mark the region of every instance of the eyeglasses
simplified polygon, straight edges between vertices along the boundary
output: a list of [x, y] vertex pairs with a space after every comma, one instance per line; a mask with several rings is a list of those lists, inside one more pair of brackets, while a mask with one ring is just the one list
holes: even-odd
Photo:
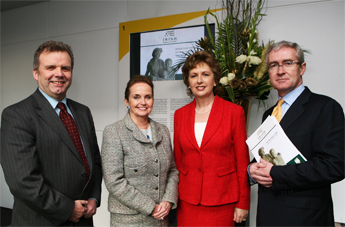
[[285, 60], [280, 66], [277, 62], [273, 62], [268, 65], [268, 70], [271, 71], [277, 71], [281, 65], [284, 69], [286, 69], [292, 68], [295, 64], [300, 64], [301, 66], [301, 63], [300, 62], [296, 62], [292, 60]]

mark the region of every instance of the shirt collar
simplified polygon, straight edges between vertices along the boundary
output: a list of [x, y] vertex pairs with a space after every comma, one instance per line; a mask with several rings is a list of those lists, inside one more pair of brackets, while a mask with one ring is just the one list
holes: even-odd
[[298, 98], [300, 94], [304, 91], [305, 87], [302, 83], [301, 85], [296, 88], [287, 94], [284, 97], [280, 97], [279, 95], [279, 101], [282, 98], [284, 99], [285, 103], [286, 103], [290, 106], [292, 105], [294, 101]]
[[[46, 94], [45, 92], [40, 89], [42, 88], [39, 88], [39, 90], [42, 94], [48, 101], [55, 110], [57, 108], [57, 104], [60, 102]], [[66, 96], [65, 96], [62, 101], [59, 101], [63, 103], [67, 106], [67, 101]]]

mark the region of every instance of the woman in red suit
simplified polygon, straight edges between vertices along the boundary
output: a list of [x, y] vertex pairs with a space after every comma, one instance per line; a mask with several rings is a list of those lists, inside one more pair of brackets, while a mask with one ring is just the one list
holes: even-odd
[[188, 88], [188, 94], [195, 97], [192, 102], [177, 110], [174, 117], [174, 152], [176, 165], [179, 171], [179, 201], [177, 211], [177, 226], [234, 226], [235, 222], [239, 223], [246, 220], [250, 204], [250, 190], [247, 177], [247, 167], [249, 163], [249, 156], [246, 142], [246, 131], [244, 111], [240, 106], [224, 100], [214, 94], [214, 89], [221, 77], [221, 71], [219, 63], [211, 53], [199, 51], [188, 57], [182, 69], [184, 83]]

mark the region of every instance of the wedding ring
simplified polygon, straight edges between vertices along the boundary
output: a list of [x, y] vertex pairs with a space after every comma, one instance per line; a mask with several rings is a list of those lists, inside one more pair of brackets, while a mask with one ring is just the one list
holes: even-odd
[[243, 221], [246, 221], [246, 219], [243, 219]]

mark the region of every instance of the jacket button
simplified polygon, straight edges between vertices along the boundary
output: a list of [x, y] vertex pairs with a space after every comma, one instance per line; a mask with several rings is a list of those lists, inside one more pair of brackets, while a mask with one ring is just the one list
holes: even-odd
[[201, 172], [201, 169], [199, 167], [198, 171]]
[[81, 175], [84, 179], [86, 177], [86, 173], [82, 173]]
[[158, 190], [158, 187], [156, 187], [155, 190]]
[[158, 159], [155, 159], [154, 162], [157, 163], [158, 163]]
[[153, 175], [156, 177], [158, 177], [158, 174]]

